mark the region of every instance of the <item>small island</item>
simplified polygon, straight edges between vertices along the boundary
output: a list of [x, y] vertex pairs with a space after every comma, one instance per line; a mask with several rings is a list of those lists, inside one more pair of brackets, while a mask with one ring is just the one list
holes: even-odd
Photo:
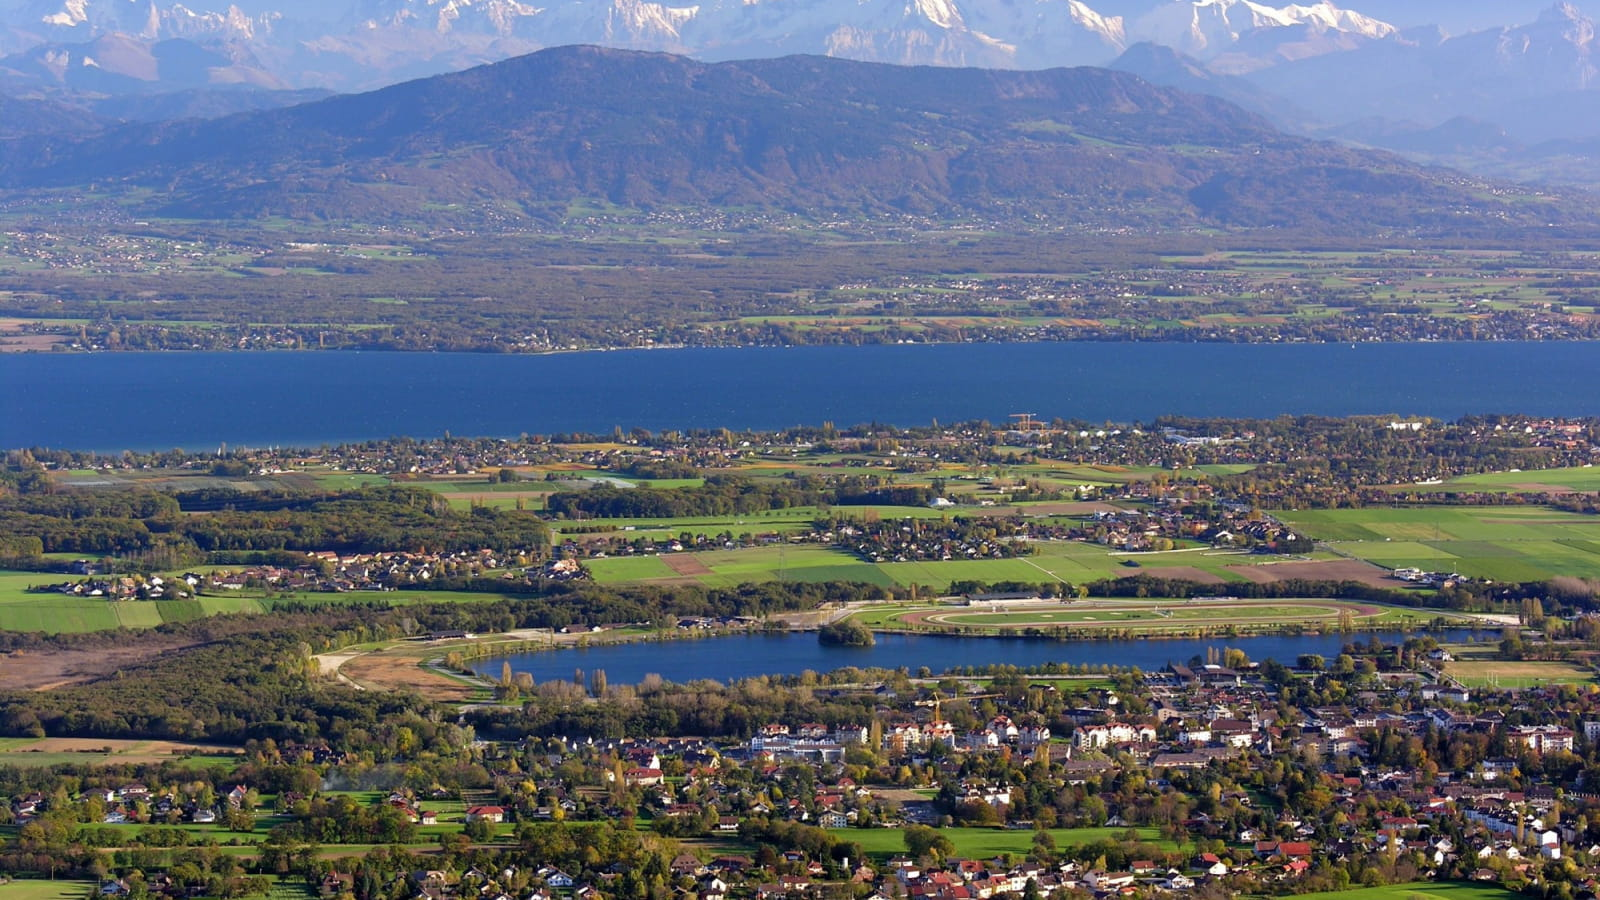
[[865, 625], [858, 621], [845, 620], [837, 623], [823, 625], [818, 631], [818, 639], [820, 644], [829, 646], [872, 647], [876, 642], [872, 631]]

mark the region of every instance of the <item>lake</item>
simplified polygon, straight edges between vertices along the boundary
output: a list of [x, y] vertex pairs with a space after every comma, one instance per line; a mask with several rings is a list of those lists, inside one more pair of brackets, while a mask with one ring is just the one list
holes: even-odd
[[[936, 674], [952, 667], [1009, 664], [1025, 667], [1052, 662], [1130, 666], [1153, 672], [1171, 662], [1183, 663], [1213, 647], [1242, 649], [1256, 662], [1271, 658], [1292, 665], [1299, 654], [1320, 654], [1332, 660], [1347, 642], [1372, 639], [1395, 644], [1410, 636], [1402, 631], [1348, 634], [1270, 635], [1229, 638], [1144, 639], [1057, 642], [1049, 639], [928, 635], [879, 634], [874, 648], [823, 646], [814, 633], [798, 632], [615, 644], [527, 653], [474, 661], [474, 669], [489, 678], [499, 678], [503, 661], [509, 660], [514, 672], [529, 672], [536, 682], [572, 679], [575, 669], [605, 671], [610, 684], [637, 684], [649, 673], [679, 683], [708, 678], [720, 682], [760, 675], [793, 675], [807, 671], [824, 672], [851, 666], [916, 669], [928, 665]], [[1451, 639], [1498, 640], [1497, 633], [1451, 632]]]
[[1269, 417], [1284, 414], [1398, 414], [1454, 418], [1473, 413], [1516, 412], [1538, 415], [1600, 415], [1600, 343], [1504, 343], [1340, 344], [1067, 343], [910, 345], [621, 351], [542, 355], [334, 352], [0, 354], [0, 447], [46, 446], [105, 451], [231, 446], [305, 446], [397, 436], [512, 436], [641, 427], [653, 430], [705, 428], [773, 429], [802, 424], [879, 422], [910, 425], [984, 418], [1002, 423], [1013, 412], [1091, 421], [1147, 421], [1159, 415]]

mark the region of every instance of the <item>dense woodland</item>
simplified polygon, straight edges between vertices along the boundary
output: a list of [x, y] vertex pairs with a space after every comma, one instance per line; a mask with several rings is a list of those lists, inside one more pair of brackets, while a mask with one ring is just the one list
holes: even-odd
[[445, 499], [427, 490], [403, 487], [379, 487], [332, 493], [308, 492], [286, 493], [209, 490], [171, 494], [154, 491], [45, 493], [28, 491], [0, 499], [0, 532], [10, 535], [4, 544], [16, 557], [25, 542], [36, 539], [41, 552], [143, 557], [157, 567], [192, 564], [235, 551], [334, 551], [339, 553], [497, 551], [523, 551], [539, 557], [549, 550], [548, 527], [532, 512], [492, 509], [452, 510]]
[[774, 484], [756, 482], [744, 477], [713, 475], [706, 478], [703, 486], [665, 490], [625, 490], [612, 487], [600, 487], [578, 492], [557, 492], [547, 500], [547, 511], [554, 515], [571, 518], [665, 518], [755, 513], [759, 511], [811, 506], [866, 505], [921, 506], [938, 495], [931, 486], [895, 486], [892, 480], [879, 475], [854, 475], [838, 477], [801, 477]]

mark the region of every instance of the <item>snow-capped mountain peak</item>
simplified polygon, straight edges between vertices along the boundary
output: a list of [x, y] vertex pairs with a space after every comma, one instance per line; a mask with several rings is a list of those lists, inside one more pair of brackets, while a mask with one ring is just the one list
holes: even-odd
[[1226, 51], [1246, 35], [1259, 30], [1302, 26], [1372, 39], [1389, 37], [1398, 31], [1392, 25], [1353, 11], [1343, 9], [1326, 0], [1309, 5], [1272, 6], [1252, 0], [1170, 0], [1138, 20], [1130, 31], [1133, 39], [1157, 42], [1201, 58], [1206, 58]]

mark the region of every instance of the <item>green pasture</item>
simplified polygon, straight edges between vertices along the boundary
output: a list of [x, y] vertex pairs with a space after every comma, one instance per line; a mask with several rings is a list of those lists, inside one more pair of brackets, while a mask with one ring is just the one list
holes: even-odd
[[[1228, 567], [1266, 565], [1278, 560], [1248, 553], [1201, 549], [1140, 553], [1122, 553], [1101, 545], [1071, 541], [1039, 541], [1032, 545], [1037, 552], [1033, 555], [1009, 559], [927, 561], [882, 564], [881, 568], [900, 585], [916, 584], [942, 586], [958, 580], [976, 580], [990, 583], [1011, 580], [1037, 583], [1055, 581], [1073, 584], [1145, 574], [1163, 578], [1163, 569], [1186, 568], [1197, 569], [1225, 582], [1242, 582], [1247, 580]], [[1325, 560], [1335, 558], [1332, 554], [1321, 553], [1295, 559]]]
[[546, 493], [558, 489], [555, 485], [541, 480], [505, 482], [482, 480], [423, 480], [408, 483], [409, 485], [446, 495], [460, 493], [522, 493], [537, 492]]
[[1515, 900], [1524, 896], [1493, 884], [1457, 882], [1413, 882], [1409, 883], [1331, 892], [1314, 893], [1297, 895], [1297, 900]]
[[101, 598], [76, 596], [56, 593], [28, 593], [26, 587], [75, 580], [80, 576], [45, 573], [0, 571], [0, 630], [55, 633], [77, 633], [124, 628], [132, 629], [151, 628], [169, 622], [182, 622], [217, 614], [262, 612], [265, 608], [261, 600], [246, 596], [207, 596], [183, 600], [139, 601], [111, 601]]
[[[981, 606], [968, 607], [934, 604], [885, 604], [854, 613], [850, 618], [872, 628], [888, 630], [907, 627], [906, 615], [919, 612], [940, 613], [940, 621], [927, 626], [993, 631], [1033, 627], [1044, 629], [1071, 625], [1126, 628], [1139, 633], [1202, 627], [1223, 619], [1247, 627], [1293, 622], [1326, 629], [1336, 624], [1340, 607], [1358, 611], [1375, 605], [1326, 600], [1307, 600], [1303, 605], [1292, 600], [1231, 601], [1227, 606], [1164, 599], [1138, 600], [1090, 598], [1058, 605], [1025, 606], [992, 612]], [[1359, 615], [1358, 624], [1403, 627], [1425, 626], [1441, 616], [1438, 610], [1377, 606], [1374, 615]]]
[[312, 900], [319, 895], [311, 889], [313, 888], [297, 877], [293, 880], [284, 877], [274, 881], [267, 895], [267, 900]]
[[1600, 518], [1543, 507], [1515, 507], [1439, 508], [1435, 507], [1294, 511], [1276, 513], [1283, 521], [1343, 553], [1390, 568], [1418, 568], [1427, 571], [1452, 571], [1471, 577], [1510, 582], [1538, 581], [1561, 575], [1600, 577]]
[[[847, 580], [883, 585], [920, 586], [940, 591], [958, 581], [1078, 584], [1141, 574], [1191, 578], [1194, 569], [1211, 575], [1223, 582], [1242, 582], [1247, 579], [1228, 567], [1270, 565], [1278, 558], [1202, 547], [1164, 552], [1124, 553], [1096, 544], [1068, 541], [1035, 541], [1035, 555], [1000, 559], [962, 559], [872, 563], [827, 546], [790, 544], [688, 554], [691, 559], [713, 570], [710, 574], [684, 575], [667, 564], [671, 556], [619, 557], [585, 561], [596, 581], [605, 583], [694, 579], [709, 586], [730, 586], [745, 582]], [[657, 539], [697, 530], [719, 533], [715, 526], [687, 518], [645, 533]], [[1320, 552], [1292, 560], [1330, 560], [1340, 558], [1334, 553]], [[809, 527], [810, 517], [788, 523], [796, 531]], [[639, 537], [640, 531], [621, 533]]]
[[1498, 491], [1511, 492], [1549, 489], [1588, 492], [1600, 491], [1600, 467], [1585, 466], [1556, 469], [1489, 473], [1463, 476], [1451, 479], [1433, 489], [1445, 491]]
[[[0, 571], [0, 630], [55, 633], [82, 633], [120, 628], [137, 629], [151, 628], [165, 623], [190, 621], [208, 616], [241, 613], [250, 614], [266, 612], [281, 602], [279, 597], [256, 591], [207, 595], [181, 600], [142, 601], [138, 600], [118, 601], [53, 593], [26, 593], [27, 586], [73, 580], [79, 577], [47, 573]], [[396, 606], [422, 603], [481, 602], [502, 599], [504, 594], [449, 591], [395, 591], [391, 592], [304, 593], [292, 595], [289, 599], [298, 604], [334, 606], [376, 602]]]
[[1008, 612], [956, 614], [943, 619], [945, 623], [953, 625], [1002, 626], [1024, 621], [1040, 623], [1044, 625], [1073, 624], [1140, 623], [1181, 625], [1184, 621], [1235, 618], [1241, 621], [1262, 620], [1269, 621], [1319, 619], [1336, 619], [1339, 611], [1320, 606], [1299, 606], [1288, 604], [1252, 606], [1248, 609], [1220, 608], [1213, 606], [1185, 606], [1178, 600], [1166, 605], [1134, 610], [1089, 608], [1074, 610], [1053, 609], [1049, 611], [1020, 609]]
[[1257, 464], [1211, 464], [1192, 467], [1195, 470], [1208, 475], [1221, 476], [1245, 474], [1257, 468]]
[[[956, 856], [983, 859], [993, 858], [1003, 853], [1025, 855], [1032, 850], [1034, 831], [1023, 829], [982, 828], [941, 828], [938, 832], [953, 842]], [[860, 829], [849, 828], [830, 831], [839, 839], [859, 843], [868, 855], [880, 860], [905, 852], [904, 834], [900, 829], [866, 828]], [[1060, 849], [1103, 841], [1118, 841], [1130, 832], [1129, 828], [1088, 827], [1065, 829], [1051, 829], [1050, 834]], [[1157, 828], [1146, 827], [1133, 829], [1139, 840], [1153, 844], [1164, 850], [1174, 850], [1178, 846], [1171, 841], [1161, 838]]]
[[831, 581], [852, 581], [888, 585], [890, 581], [877, 567], [858, 559], [854, 555], [819, 545], [779, 545], [763, 548], [694, 554], [698, 561], [712, 569], [714, 574], [700, 577], [701, 582], [714, 587], [731, 587], [745, 582], [775, 580], [812, 582]]
[[[881, 569], [850, 554], [826, 546], [782, 544], [768, 547], [639, 557], [619, 557], [586, 561], [595, 581], [606, 583], [633, 581], [690, 580], [712, 587], [730, 587], [749, 582], [784, 581], [808, 582], [853, 581], [887, 586], [893, 583]], [[711, 571], [685, 574], [668, 564], [671, 559], [680, 559], [686, 566], [707, 568]]]
[[85, 900], [95, 895], [97, 885], [91, 881], [65, 880], [44, 880], [20, 879], [0, 884], [0, 900]]
[[813, 507], [799, 507], [791, 509], [719, 516], [668, 518], [619, 518], [572, 520], [556, 519], [548, 524], [559, 534], [597, 525], [615, 526], [618, 530], [603, 536], [631, 538], [657, 535], [675, 537], [683, 533], [708, 536], [729, 532], [735, 534], [790, 533], [810, 529], [810, 524], [820, 513]]
[[340, 490], [353, 489], [377, 485], [385, 485], [391, 483], [391, 479], [383, 475], [361, 473], [325, 472], [314, 475], [318, 487], [331, 490]]
[[1592, 668], [1565, 661], [1553, 660], [1498, 660], [1494, 646], [1489, 644], [1472, 645], [1451, 645], [1449, 649], [1455, 659], [1442, 664], [1444, 672], [1467, 687], [1515, 689], [1533, 688], [1549, 684], [1566, 684], [1585, 685], [1597, 683], [1596, 671]]

